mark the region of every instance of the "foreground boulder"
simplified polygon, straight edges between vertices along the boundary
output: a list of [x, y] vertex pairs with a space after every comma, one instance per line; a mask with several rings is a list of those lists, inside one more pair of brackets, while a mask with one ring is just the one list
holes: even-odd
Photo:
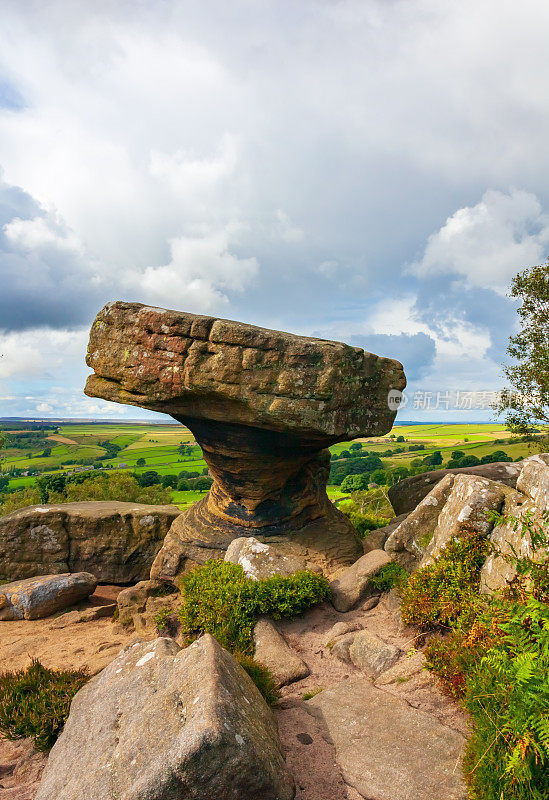
[[5, 621], [38, 619], [49, 616], [86, 598], [94, 592], [97, 586], [97, 580], [94, 575], [86, 572], [56, 575], [47, 575], [14, 582], [0, 586], [0, 620]]
[[442, 478], [449, 474], [455, 474], [478, 475], [514, 488], [522, 468], [522, 463], [504, 462], [497, 462], [488, 464], [460, 468], [444, 469], [431, 471], [412, 476], [401, 481], [388, 490], [389, 499], [397, 515], [411, 512]]
[[285, 767], [273, 716], [252, 681], [231, 655], [221, 648], [211, 636], [206, 635], [183, 651], [171, 640], [163, 638], [131, 645], [78, 692], [72, 703], [69, 718], [61, 735], [51, 751], [36, 800], [70, 800], [120, 798], [127, 800], [270, 800], [291, 800], [294, 795], [293, 782]]
[[152, 563], [172, 522], [181, 512], [176, 506], [161, 506], [113, 501], [88, 501], [53, 505], [31, 506], [20, 509], [0, 518], [0, 579], [28, 578], [38, 574], [91, 571], [102, 583], [131, 583], [148, 577]]
[[460, 761], [465, 741], [460, 733], [436, 720], [433, 716], [410, 706], [407, 702], [375, 687], [366, 679], [344, 680], [334, 687], [321, 692], [304, 704], [305, 709], [320, 719], [336, 749], [336, 758], [346, 784], [352, 787], [363, 797], [379, 800], [466, 800], [467, 793], [461, 777]]
[[390, 392], [398, 396], [406, 384], [401, 364], [341, 343], [293, 335], [226, 320], [121, 302], [105, 305], [91, 329], [87, 363], [96, 373], [88, 378], [85, 394], [169, 414], [190, 428], [201, 447], [214, 482], [208, 494], [178, 518], [155, 562], [152, 578], [175, 580], [179, 574], [211, 557], [222, 558], [232, 539], [252, 535], [261, 541], [274, 537], [291, 541], [329, 574], [353, 562], [361, 553], [360, 544], [349, 521], [330, 503], [325, 490], [329, 472], [329, 445], [364, 435], [379, 435], [391, 429], [396, 411], [387, 403]]
[[289, 684], [307, 677], [310, 673], [308, 666], [287, 643], [277, 629], [272, 621], [267, 618], [260, 618], [254, 627], [253, 636], [255, 650], [254, 658], [270, 670], [278, 687]]

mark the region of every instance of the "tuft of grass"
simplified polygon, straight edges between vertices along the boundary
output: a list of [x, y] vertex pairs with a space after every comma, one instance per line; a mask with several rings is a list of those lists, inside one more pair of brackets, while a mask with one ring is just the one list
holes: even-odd
[[52, 747], [61, 731], [69, 714], [71, 701], [78, 690], [85, 684], [89, 677], [86, 671], [61, 671], [48, 669], [34, 658], [27, 669], [14, 672], [7, 672], [0, 674], [0, 731], [8, 740], [16, 740], [28, 737], [32, 737], [38, 750], [45, 751]]
[[318, 688], [305, 693], [304, 693], [302, 698], [304, 702], [312, 698], [324, 690], [322, 688]]
[[280, 693], [275, 683], [275, 679], [271, 672], [266, 666], [255, 660], [249, 654], [237, 652], [233, 654], [238, 662], [251, 678], [269, 706], [274, 706], [280, 698]]
[[396, 562], [391, 562], [381, 568], [377, 574], [370, 577], [369, 581], [379, 592], [386, 592], [392, 589], [402, 587], [409, 577], [409, 574], [406, 569]]

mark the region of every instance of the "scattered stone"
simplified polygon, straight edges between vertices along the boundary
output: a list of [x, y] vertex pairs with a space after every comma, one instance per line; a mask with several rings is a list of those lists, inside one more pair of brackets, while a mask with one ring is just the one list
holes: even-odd
[[97, 581], [94, 575], [86, 572], [79, 573], [40, 576], [10, 583], [2, 586], [2, 592], [6, 599], [6, 604], [0, 611], [0, 620], [4, 621], [25, 619], [29, 620], [47, 617], [84, 599], [94, 592], [97, 586]]
[[522, 463], [495, 462], [495, 463], [459, 468], [436, 470], [409, 477], [401, 481], [388, 490], [389, 499], [397, 515], [411, 512], [439, 481], [448, 474], [478, 475], [506, 485], [512, 488], [516, 488], [516, 483], [522, 467]]
[[446, 474], [431, 490], [394, 530], [388, 538], [385, 544], [385, 549], [391, 557], [408, 570], [412, 570], [417, 567], [434, 534], [440, 514], [451, 492], [456, 477], [452, 474]]
[[302, 744], [307, 745], [308, 745], [312, 744], [314, 740], [313, 739], [309, 734], [305, 733], [300, 733], [296, 735], [297, 740]]
[[157, 630], [155, 619], [156, 615], [165, 607], [176, 611], [181, 604], [181, 595], [172, 585], [153, 580], [139, 582], [134, 586], [123, 590], [118, 594], [117, 601], [118, 614], [117, 624], [127, 630], [132, 628], [141, 635], [153, 633]]
[[155, 562], [151, 577], [176, 581], [177, 576], [210, 558], [222, 558], [231, 540], [252, 534], [260, 541], [272, 537], [296, 543], [329, 575], [352, 563], [362, 550], [351, 524], [328, 499], [325, 489], [329, 473], [329, 445], [363, 435], [378, 435], [389, 430], [396, 415], [387, 402], [388, 392], [399, 394], [406, 384], [401, 364], [344, 344], [273, 331], [235, 322], [117, 301], [104, 306], [91, 329], [87, 363], [96, 373], [87, 379], [86, 394], [167, 413], [190, 428], [203, 452], [215, 482], [206, 497], [186, 510], [172, 528]]
[[385, 670], [375, 679], [375, 686], [387, 686], [398, 683], [404, 683], [425, 670], [425, 656], [423, 652], [418, 651], [409, 656], [407, 655], [401, 658], [392, 666]]
[[511, 490], [503, 484], [499, 483], [477, 476], [460, 474], [455, 477], [451, 491], [445, 504], [440, 513], [432, 539], [425, 550], [420, 566], [431, 563], [442, 551], [451, 540], [467, 532], [476, 532], [487, 537], [493, 527], [493, 522], [487, 517], [487, 511], [501, 511], [506, 495], [511, 494]]
[[86, 571], [93, 573], [101, 583], [131, 583], [148, 577], [152, 563], [172, 522], [182, 512], [175, 506], [162, 506], [112, 501], [87, 501], [52, 505], [31, 506], [17, 510], [0, 518], [0, 577], [11, 580], [29, 578], [36, 575]]
[[112, 617], [117, 609], [117, 603], [112, 604], [96, 606], [81, 610], [75, 610], [62, 614], [51, 623], [50, 629], [61, 629], [73, 624], [78, 623], [89, 622], [104, 618]]
[[437, 797], [446, 800], [466, 800], [467, 793], [461, 777], [460, 763], [465, 739], [461, 734], [441, 723], [432, 716], [414, 708], [399, 698], [374, 687], [368, 679], [350, 679], [320, 693], [306, 702], [303, 707], [326, 724], [328, 736], [335, 746], [337, 762], [342, 770], [345, 782], [363, 797], [378, 800], [432, 800]]
[[278, 551], [276, 545], [262, 543], [253, 537], [239, 537], [229, 544], [224, 560], [231, 563], [241, 565], [246, 576], [256, 580], [265, 579], [274, 575], [291, 576], [297, 571], [309, 569], [319, 572], [321, 571], [316, 565], [307, 563], [304, 559], [296, 558]]
[[172, 640], [162, 638], [129, 646], [105, 669], [86, 684], [75, 696], [65, 728], [51, 751], [36, 800], [79, 800], [83, 797], [98, 798], [123, 797], [127, 800], [162, 800], [179, 797], [197, 800], [216, 798], [227, 800], [291, 800], [294, 796], [293, 781], [285, 767], [272, 714], [254, 684], [235, 659], [207, 634], [182, 651]]
[[310, 673], [309, 668], [288, 644], [270, 620], [266, 618], [260, 618], [255, 626], [253, 636], [255, 648], [254, 658], [268, 668], [274, 676], [276, 684], [279, 687], [289, 684], [307, 677]]
[[393, 665], [399, 659], [401, 652], [398, 647], [387, 643], [368, 630], [363, 630], [356, 633], [350, 646], [349, 653], [351, 662], [359, 669], [369, 675], [376, 677]]
[[347, 612], [356, 606], [359, 602], [370, 594], [379, 593], [370, 582], [370, 578], [379, 572], [381, 568], [392, 561], [390, 555], [382, 550], [374, 550], [364, 555], [332, 581], [330, 585], [332, 603], [335, 609], [340, 612]]
[[377, 549], [384, 549], [386, 542], [395, 529], [405, 520], [408, 514], [406, 513], [393, 518], [386, 526], [372, 531], [367, 534], [363, 540], [364, 554]]
[[345, 663], [349, 664], [351, 663], [350, 652], [350, 648], [356, 635], [356, 631], [354, 632], [350, 632], [338, 638], [334, 643], [330, 649], [332, 655], [336, 657]]
[[382, 594], [378, 594], [370, 597], [365, 601], [361, 607], [362, 611], [369, 611], [376, 607], [380, 601]]
[[339, 637], [344, 635], [361, 629], [361, 625], [359, 622], [347, 621], [341, 621], [336, 623], [329, 631], [326, 636], [326, 647], [331, 647]]

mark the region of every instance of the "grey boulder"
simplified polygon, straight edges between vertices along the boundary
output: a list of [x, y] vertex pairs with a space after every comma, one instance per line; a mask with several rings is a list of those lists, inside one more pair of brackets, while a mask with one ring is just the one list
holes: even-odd
[[389, 644], [374, 634], [367, 630], [363, 630], [356, 633], [350, 646], [349, 651], [350, 660], [357, 668], [373, 677], [377, 677], [383, 672], [393, 666], [399, 658], [401, 654], [400, 649], [394, 645]]
[[255, 648], [254, 658], [268, 668], [273, 675], [276, 685], [280, 687], [289, 684], [307, 677], [310, 673], [308, 666], [304, 662], [287, 643], [271, 621], [266, 618], [260, 618], [254, 628], [253, 637]]
[[303, 559], [278, 551], [275, 545], [263, 543], [253, 537], [238, 537], [229, 544], [224, 558], [225, 562], [241, 565], [246, 576], [255, 580], [268, 578], [276, 574], [284, 576], [289, 576], [300, 570], [311, 569], [319, 571], [318, 567], [311, 566]]
[[232, 656], [208, 634], [182, 651], [172, 640], [164, 638], [132, 644], [75, 695], [64, 730], [52, 750], [35, 800], [81, 800], [86, 797], [99, 800], [195, 800], [291, 800], [294, 796], [293, 781], [285, 767], [273, 716], [252, 681]]
[[330, 582], [331, 600], [334, 607], [338, 612], [346, 612], [352, 609], [363, 599], [377, 592], [370, 579], [380, 571], [382, 567], [391, 562], [391, 556], [382, 550], [373, 550], [360, 557], [356, 562], [339, 574], [338, 578]]
[[47, 617], [84, 599], [94, 592], [97, 586], [97, 581], [94, 575], [86, 572], [80, 572], [69, 574], [61, 574], [40, 576], [14, 582], [0, 586], [0, 621], [29, 620]]

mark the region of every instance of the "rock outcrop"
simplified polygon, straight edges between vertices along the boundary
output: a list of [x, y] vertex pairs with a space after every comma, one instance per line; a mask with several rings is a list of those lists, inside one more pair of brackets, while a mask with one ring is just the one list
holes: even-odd
[[94, 592], [97, 586], [97, 581], [94, 575], [86, 572], [80, 572], [69, 574], [46, 575], [13, 582], [0, 586], [0, 620], [5, 621], [38, 619], [49, 616], [86, 598]]
[[117, 301], [104, 307], [91, 329], [87, 363], [96, 373], [87, 379], [86, 394], [167, 413], [187, 426], [200, 444], [214, 483], [207, 496], [189, 509], [177, 520], [156, 560], [150, 577], [171, 580], [191, 567], [213, 557], [222, 559], [229, 543], [236, 537], [252, 535], [260, 540], [277, 537], [294, 545], [294, 554], [318, 564], [329, 574], [353, 562], [360, 554], [360, 545], [348, 520], [328, 500], [325, 489], [329, 471], [329, 445], [363, 435], [376, 435], [389, 431], [396, 413], [387, 400], [390, 394], [398, 395], [406, 384], [401, 364], [341, 343], [292, 335], [240, 323]]
[[336, 610], [343, 613], [349, 611], [357, 605], [359, 601], [379, 592], [370, 582], [370, 578], [376, 574], [391, 561], [390, 555], [382, 550], [372, 550], [364, 555], [349, 567], [343, 571], [330, 583], [331, 599], [333, 605]]
[[53, 505], [31, 506], [17, 510], [0, 518], [0, 579], [15, 580], [43, 574], [87, 571], [94, 574], [99, 582], [124, 584], [147, 578], [154, 559], [172, 522], [181, 512], [176, 506], [161, 506], [111, 501], [89, 501]]
[[401, 481], [389, 489], [388, 493], [389, 499], [396, 514], [410, 513], [443, 477], [449, 474], [457, 474], [478, 475], [504, 484], [512, 488], [516, 487], [517, 480], [522, 468], [522, 463], [504, 462], [497, 462], [487, 464], [461, 468], [443, 469], [431, 471], [412, 476]]
[[266, 579], [276, 574], [284, 576], [292, 576], [296, 571], [307, 570], [315, 571], [319, 568], [312, 563], [279, 551], [276, 545], [262, 543], [253, 537], [240, 537], [230, 542], [225, 555], [225, 561], [242, 566], [245, 575], [255, 580]]
[[304, 704], [307, 711], [319, 718], [326, 727], [328, 736], [335, 746], [337, 762], [341, 769], [346, 784], [354, 788], [361, 797], [380, 800], [465, 800], [467, 793], [461, 777], [460, 762], [465, 740], [461, 734], [440, 722], [431, 715], [410, 706], [405, 700], [375, 688], [368, 679], [353, 678], [321, 692]]
[[235, 659], [207, 634], [183, 651], [171, 640], [163, 638], [131, 645], [75, 695], [64, 730], [51, 751], [35, 800], [80, 800], [84, 797], [101, 798], [122, 797], [126, 800], [163, 800], [215, 798], [219, 800], [291, 800], [294, 795], [293, 781], [285, 767], [273, 716], [254, 684]]

